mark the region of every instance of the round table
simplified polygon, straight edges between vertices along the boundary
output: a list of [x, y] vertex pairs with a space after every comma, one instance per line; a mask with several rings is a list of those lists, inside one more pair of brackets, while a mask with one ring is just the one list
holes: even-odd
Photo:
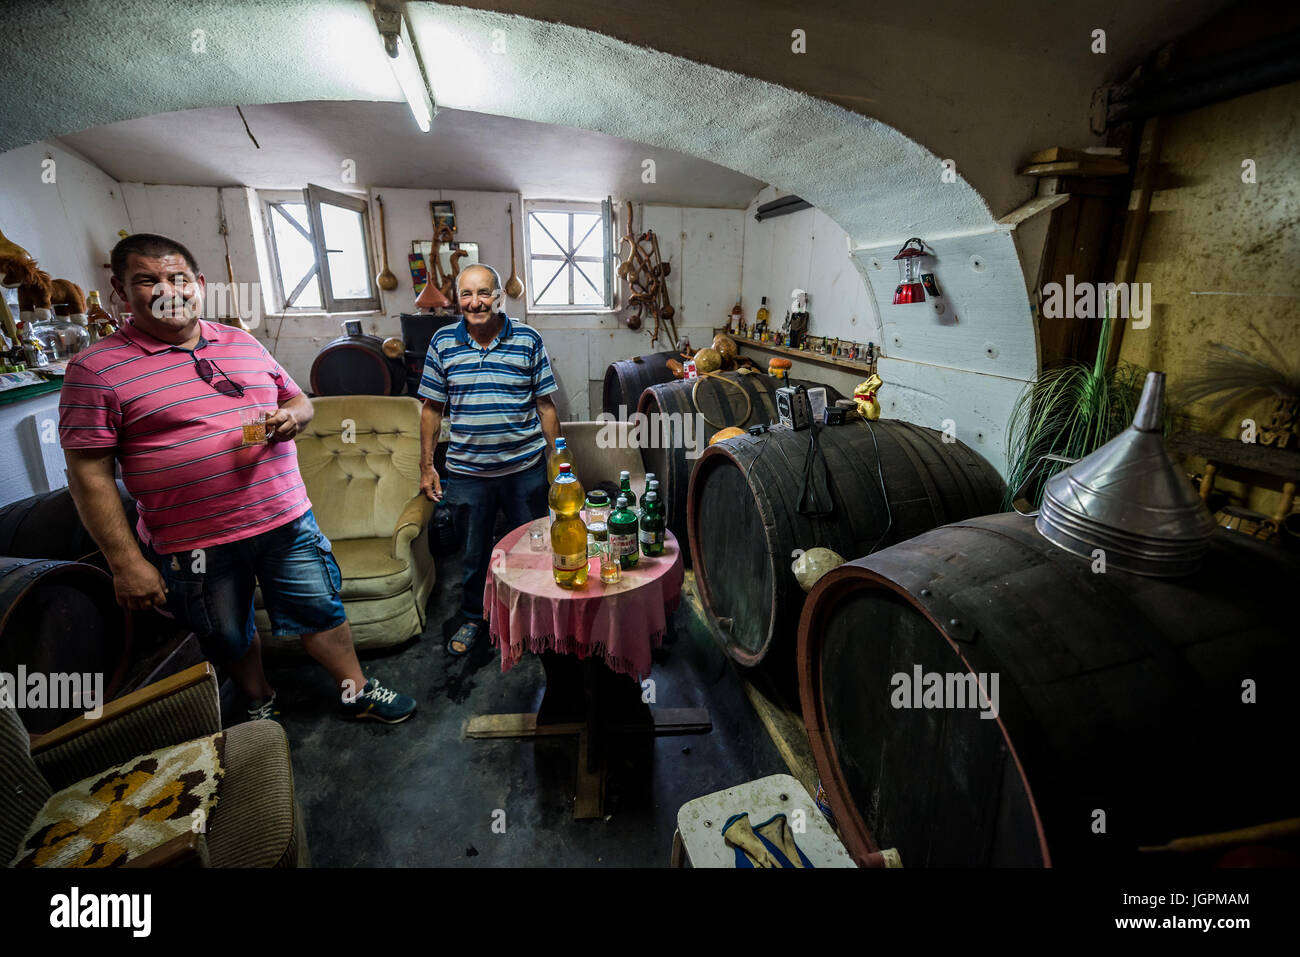
[[[588, 559], [588, 582], [580, 589], [564, 589], [554, 583], [548, 519], [537, 519], [505, 535], [492, 554], [484, 594], [484, 607], [493, 644], [501, 650], [501, 670], [508, 671], [529, 650], [540, 655], [547, 684], [538, 712], [473, 716], [465, 735], [475, 739], [556, 735], [578, 736], [579, 756], [574, 818], [591, 819], [603, 817], [606, 740], [614, 733], [684, 734], [707, 733], [712, 727], [707, 711], [697, 708], [655, 708], [654, 682], [649, 679], [652, 649], [663, 642], [670, 616], [679, 604], [685, 572], [677, 539], [668, 531], [663, 556], [641, 556], [635, 569], [623, 570], [620, 583], [606, 584], [599, 579], [599, 557]], [[544, 531], [545, 549], [532, 552], [528, 532], [535, 527]]]
[[[662, 556], [641, 555], [635, 568], [623, 570], [620, 582], [606, 585], [599, 578], [599, 557], [588, 558], [588, 580], [582, 588], [566, 589], [554, 583], [548, 519], [538, 519], [508, 533], [493, 552], [486, 581], [483, 604], [494, 647], [500, 648], [502, 672], [508, 671], [526, 651], [571, 654], [581, 659], [599, 656], [612, 671], [630, 676], [639, 682], [650, 674], [652, 649], [662, 643], [670, 616], [680, 601], [684, 567], [678, 542], [668, 530]], [[532, 552], [528, 532], [534, 526], [544, 531], [545, 550]]]

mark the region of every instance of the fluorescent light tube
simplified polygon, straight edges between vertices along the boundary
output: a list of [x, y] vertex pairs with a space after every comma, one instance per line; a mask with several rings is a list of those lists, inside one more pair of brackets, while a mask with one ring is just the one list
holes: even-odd
[[389, 55], [390, 66], [421, 131], [426, 133], [430, 131], [435, 109], [420, 67], [411, 44], [405, 18], [401, 17], [400, 32], [394, 39], [393, 49], [396, 55]]

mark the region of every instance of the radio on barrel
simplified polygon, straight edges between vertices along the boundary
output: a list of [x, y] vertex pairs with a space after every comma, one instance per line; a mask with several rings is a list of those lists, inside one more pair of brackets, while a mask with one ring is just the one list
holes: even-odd
[[812, 420], [811, 406], [806, 387], [801, 386], [781, 387], [775, 390], [776, 409], [779, 423], [782, 427], [793, 430], [800, 430], [810, 427]]

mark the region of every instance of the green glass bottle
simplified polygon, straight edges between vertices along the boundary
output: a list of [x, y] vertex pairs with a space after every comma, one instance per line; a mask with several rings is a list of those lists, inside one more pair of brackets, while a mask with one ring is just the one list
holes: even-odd
[[637, 497], [630, 487], [630, 472], [626, 470], [620, 471], [620, 486], [618, 495], [626, 498], [629, 509], [635, 514], [639, 515], [637, 507]]
[[658, 501], [658, 492], [652, 489], [645, 493], [640, 523], [639, 540], [642, 553], [648, 557], [663, 555], [665, 540], [665, 522], [662, 507]]
[[638, 517], [630, 510], [626, 496], [620, 494], [617, 500], [615, 511], [608, 517], [608, 531], [610, 547], [619, 560], [620, 567], [625, 571], [635, 567], [639, 559], [638, 544]]

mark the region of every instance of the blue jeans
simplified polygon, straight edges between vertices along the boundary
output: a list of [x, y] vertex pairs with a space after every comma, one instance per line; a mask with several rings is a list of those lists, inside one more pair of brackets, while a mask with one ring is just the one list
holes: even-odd
[[462, 615], [469, 620], [481, 620], [483, 616], [483, 594], [494, 541], [493, 532], [498, 509], [503, 510], [512, 529], [548, 514], [548, 488], [544, 458], [531, 468], [510, 475], [495, 477], [480, 477], [451, 473], [443, 484], [444, 501], [451, 512], [458, 538], [464, 543]]
[[168, 588], [167, 610], [196, 633], [207, 657], [222, 664], [243, 658], [256, 636], [253, 614], [255, 582], [261, 584], [263, 599], [276, 636], [310, 634], [326, 631], [345, 623], [346, 616], [340, 595], [342, 576], [329, 543], [309, 510], [298, 519], [244, 540], [162, 556], [149, 549], [145, 555], [158, 567]]

